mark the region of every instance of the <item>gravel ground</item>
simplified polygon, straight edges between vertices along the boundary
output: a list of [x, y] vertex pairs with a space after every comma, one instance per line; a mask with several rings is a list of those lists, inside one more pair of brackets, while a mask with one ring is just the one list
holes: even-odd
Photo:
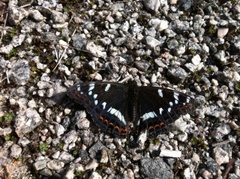
[[[240, 178], [240, 70], [240, 1], [170, 0], [138, 0], [134, 1], [96, 0], [48, 0], [1, 0], [0, 5], [0, 26], [1, 30], [0, 49], [0, 178], [118, 178], [184, 178], [188, 179], [201, 178], [227, 178], [236, 179]], [[104, 133], [98, 129], [83, 107], [75, 105], [66, 95], [66, 89], [80, 81], [102, 81], [121, 82], [129, 79], [136, 81], [138, 85], [160, 86], [181, 91], [195, 97], [197, 105], [193, 113], [182, 116], [163, 133], [152, 139], [140, 134], [137, 146], [131, 145], [131, 136], [126, 139], [120, 139]]]

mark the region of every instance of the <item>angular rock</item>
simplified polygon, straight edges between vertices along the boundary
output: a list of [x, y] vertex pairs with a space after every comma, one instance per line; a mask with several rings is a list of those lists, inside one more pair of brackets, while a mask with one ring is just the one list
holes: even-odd
[[19, 113], [16, 118], [15, 121], [14, 128], [15, 126], [15, 131], [19, 137], [23, 137], [26, 134], [32, 131], [42, 123], [42, 120], [40, 116], [36, 110], [28, 108], [28, 109], [25, 110]]

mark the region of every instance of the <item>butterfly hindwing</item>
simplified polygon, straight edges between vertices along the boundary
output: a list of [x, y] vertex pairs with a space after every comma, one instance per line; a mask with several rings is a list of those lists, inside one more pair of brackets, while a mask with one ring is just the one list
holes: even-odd
[[193, 100], [192, 98], [182, 93], [173, 90], [154, 87], [139, 87], [139, 96], [142, 96], [139, 99], [139, 113], [140, 118], [138, 123], [139, 125], [138, 127], [140, 131], [147, 129], [150, 136], [155, 136], [160, 133], [165, 126], [173, 122], [180, 117], [180, 115], [188, 112], [192, 108]]
[[84, 83], [80, 83], [68, 89], [68, 96], [73, 99], [78, 103], [84, 106], [89, 114], [92, 116], [93, 120], [96, 124], [100, 128], [105, 131], [108, 131], [119, 137], [124, 137], [128, 134], [128, 130], [127, 113], [126, 115], [127, 107], [127, 102], [128, 92], [127, 94], [128, 89], [122, 84], [113, 83], [97, 82], [88, 82]]

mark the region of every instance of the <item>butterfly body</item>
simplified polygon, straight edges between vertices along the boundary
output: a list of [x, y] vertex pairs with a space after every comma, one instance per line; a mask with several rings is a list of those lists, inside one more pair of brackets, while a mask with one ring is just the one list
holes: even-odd
[[164, 126], [173, 122], [183, 114], [188, 112], [193, 106], [193, 99], [185, 94], [177, 92], [173, 90], [162, 88], [154, 87], [138, 86], [134, 83], [126, 84], [103, 82], [83, 82], [70, 87], [67, 92], [69, 97], [86, 108], [87, 112], [92, 116], [94, 122], [98, 127], [119, 137], [126, 137], [131, 131], [129, 124], [133, 122], [133, 131], [141, 132], [147, 128], [149, 136], [155, 136], [161, 132]]

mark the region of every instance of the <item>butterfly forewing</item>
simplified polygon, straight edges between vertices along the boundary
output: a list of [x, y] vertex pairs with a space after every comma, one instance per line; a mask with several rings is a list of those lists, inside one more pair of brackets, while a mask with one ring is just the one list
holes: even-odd
[[188, 112], [192, 108], [192, 104], [193, 100], [192, 98], [182, 93], [177, 92], [172, 90], [154, 87], [139, 87], [139, 96], [142, 96], [139, 99], [139, 114], [140, 118], [138, 124], [139, 131], [147, 129], [150, 136], [155, 136], [160, 133], [165, 126], [173, 122], [180, 117], [180, 115]]
[[95, 82], [91, 82], [87, 83], [80, 83], [68, 89], [68, 96], [73, 99], [78, 103], [84, 106], [89, 114], [92, 116], [93, 120], [96, 124], [100, 128], [105, 131], [108, 131], [119, 137], [125, 137], [128, 132], [128, 123], [126, 118], [127, 106], [128, 88], [125, 88], [124, 85], [115, 83]]

